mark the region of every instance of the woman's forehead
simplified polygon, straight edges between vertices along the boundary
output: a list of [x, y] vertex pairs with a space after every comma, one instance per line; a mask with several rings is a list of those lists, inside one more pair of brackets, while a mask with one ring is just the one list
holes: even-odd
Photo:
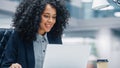
[[42, 12], [45, 13], [49, 13], [56, 14], [56, 7], [55, 9], [52, 5], [48, 4], [47, 4], [44, 11]]

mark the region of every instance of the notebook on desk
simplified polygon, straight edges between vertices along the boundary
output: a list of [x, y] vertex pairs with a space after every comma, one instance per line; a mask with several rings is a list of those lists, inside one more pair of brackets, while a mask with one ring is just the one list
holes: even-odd
[[68, 46], [64, 45], [59, 45], [53, 44], [49, 44], [47, 47], [46, 51], [46, 55], [44, 61], [43, 68], [86, 68], [87, 66], [88, 59], [90, 52], [90, 46], [86, 46], [74, 45], [66, 45]]

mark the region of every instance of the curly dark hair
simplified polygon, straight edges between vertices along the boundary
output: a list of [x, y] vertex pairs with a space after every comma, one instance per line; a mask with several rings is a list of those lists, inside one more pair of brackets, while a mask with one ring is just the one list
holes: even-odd
[[61, 0], [32, 0], [34, 1], [30, 0], [32, 1], [24, 0], [26, 1], [21, 2], [19, 6], [17, 8], [15, 15], [13, 19], [13, 27], [15, 27], [15, 31], [17, 31], [21, 38], [26, 41], [31, 41], [36, 40], [36, 34], [38, 31], [39, 26], [40, 28], [39, 24], [41, 20], [41, 16], [47, 4], [49, 4], [55, 8], [57, 13], [56, 22], [55, 24], [49, 33], [52, 35], [55, 35], [52, 37], [56, 38], [54, 37], [60, 36], [62, 35], [64, 28], [66, 28], [67, 23], [68, 25], [68, 20], [70, 16], [69, 12], [68, 11], [65, 6], [66, 5], [61, 4], [60, 1]]

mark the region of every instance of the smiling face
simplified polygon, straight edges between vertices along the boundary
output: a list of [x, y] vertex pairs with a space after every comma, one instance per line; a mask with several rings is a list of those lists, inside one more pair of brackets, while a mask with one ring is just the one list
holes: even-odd
[[38, 33], [42, 35], [43, 35], [47, 32], [49, 32], [54, 25], [56, 21], [56, 9], [49, 4], [47, 4], [44, 11], [43, 12], [41, 16], [40, 29], [39, 27]]

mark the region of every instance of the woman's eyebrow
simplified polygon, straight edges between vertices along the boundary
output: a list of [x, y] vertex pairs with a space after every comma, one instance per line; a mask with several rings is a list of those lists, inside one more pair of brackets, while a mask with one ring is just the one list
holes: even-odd
[[[49, 15], [51, 13], [42, 13], [44, 14], [48, 14]], [[55, 15], [57, 14], [52, 14]]]

